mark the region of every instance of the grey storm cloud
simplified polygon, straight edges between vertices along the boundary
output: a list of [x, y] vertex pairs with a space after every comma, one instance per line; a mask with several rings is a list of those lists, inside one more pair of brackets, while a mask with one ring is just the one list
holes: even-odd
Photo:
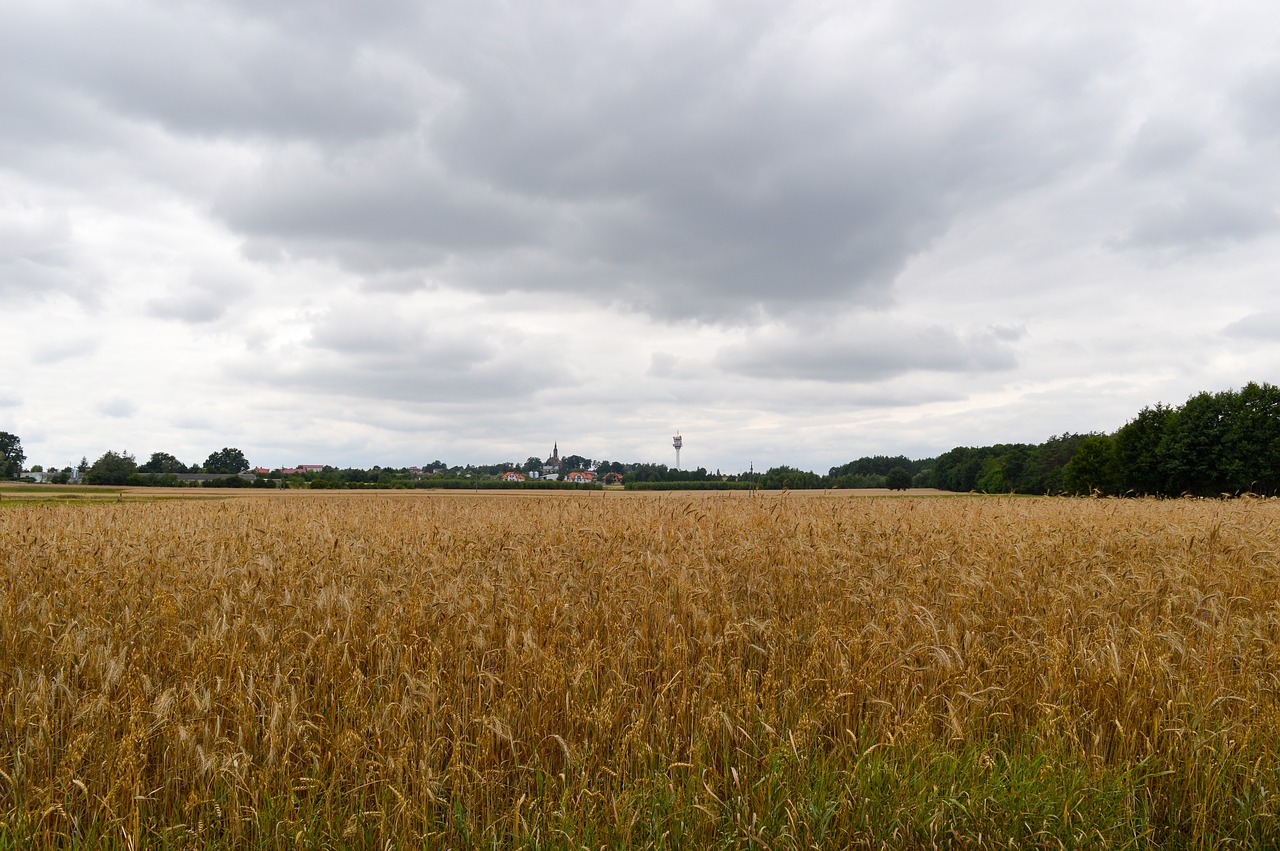
[[[659, 317], [737, 320], [829, 303], [879, 303], [907, 260], [944, 233], [963, 204], [1020, 191], [1054, 176], [1083, 150], [1105, 143], [1114, 115], [1086, 97], [1099, 60], [1117, 49], [1104, 38], [1079, 51], [1093, 33], [998, 33], [947, 42], [958, 55], [951, 64], [928, 52], [929, 38], [906, 56], [875, 30], [853, 31], [819, 13], [758, 6], [754, 16], [646, 15], [642, 8], [585, 7], [550, 18], [534, 8], [445, 3], [399, 40], [378, 36], [391, 64], [425, 80], [407, 107], [419, 118], [411, 130], [387, 122], [378, 133], [330, 134], [317, 145], [276, 148], [223, 192], [214, 207], [255, 257], [321, 256], [369, 275], [411, 269], [450, 286], [488, 291], [557, 291], [640, 309]], [[920, 26], [937, 38], [965, 21], [944, 17], [893, 22], [903, 31]], [[843, 48], [836, 57], [812, 57], [807, 45], [823, 42], [830, 28]]]
[[[271, 3], [223, 2], [158, 3], [117, 1], [74, 8], [36, 4], [15, 9], [0, 39], [16, 109], [0, 122], [46, 123], [54, 138], [70, 139], [65, 116], [87, 108], [171, 134], [241, 144], [244, 155], [213, 197], [198, 199], [237, 235], [251, 260], [315, 259], [339, 264], [365, 278], [373, 291], [406, 291], [435, 284], [483, 292], [562, 293], [670, 319], [753, 323], [830, 307], [885, 306], [900, 271], [970, 211], [1036, 191], [1115, 153], [1130, 108], [1112, 83], [1144, 49], [1132, 30], [1064, 12], [1034, 12], [988, 1], [948, 10], [900, 5], [876, 15], [805, 2], [661, 7], [645, 4], [510, 5], [482, 2]], [[1276, 226], [1268, 186], [1206, 157], [1202, 118], [1156, 116], [1142, 121], [1119, 156], [1126, 178], [1139, 184], [1118, 248], [1203, 250], [1257, 237]], [[1264, 140], [1280, 73], [1268, 65], [1231, 89], [1243, 134]], [[197, 323], [217, 319], [217, 304], [198, 292], [179, 291], [150, 302], [152, 315]], [[18, 287], [59, 286], [58, 268], [24, 255]]]
[[1274, 142], [1280, 135], [1280, 62], [1274, 61], [1257, 68], [1240, 83], [1233, 94], [1233, 102], [1240, 125], [1251, 138]]
[[804, 336], [772, 334], [754, 334], [746, 342], [723, 348], [716, 356], [715, 365], [728, 372], [755, 378], [805, 380], [852, 384], [875, 383], [914, 372], [985, 373], [1013, 369], [1017, 364], [1016, 354], [1009, 344], [1020, 335], [1003, 328], [967, 336], [939, 326], [913, 327], [889, 320], [857, 327], [832, 328]]
[[1171, 173], [1178, 173], [1194, 162], [1207, 144], [1203, 130], [1190, 121], [1182, 118], [1152, 118], [1142, 123], [1125, 156], [1125, 165], [1133, 173], [1139, 176], [1166, 176]]
[[70, 221], [65, 214], [36, 207], [10, 205], [0, 207], [0, 296], [7, 298], [32, 298], [60, 293], [83, 294], [84, 282], [74, 271]]
[[32, 362], [39, 365], [47, 365], [88, 356], [96, 352], [101, 344], [99, 339], [69, 334], [65, 336], [58, 335], [47, 340], [33, 350], [31, 356]]
[[47, 95], [76, 94], [137, 121], [157, 122], [174, 132], [196, 135], [334, 139], [373, 135], [412, 125], [413, 76], [388, 66], [374, 53], [361, 50], [359, 43], [336, 37], [324, 40], [303, 38], [290, 28], [265, 26], [254, 17], [215, 3], [156, 4], [141, 2], [108, 2], [74, 6], [33, 6], [6, 10], [8, 36], [0, 36], [8, 61], [42, 83]]
[[148, 314], [157, 318], [175, 320], [196, 325], [212, 323], [222, 318], [235, 305], [250, 293], [250, 286], [226, 274], [197, 273], [193, 275], [184, 283], [148, 300], [145, 307]]
[[1253, 313], [1226, 326], [1223, 331], [1227, 336], [1239, 338], [1267, 341], [1280, 342], [1280, 310], [1270, 310]]
[[177, 320], [194, 324], [202, 324], [212, 322], [220, 318], [227, 312], [227, 302], [217, 294], [206, 291], [195, 290], [168, 294], [148, 301], [147, 310], [149, 314], [158, 318]]
[[1190, 186], [1169, 198], [1140, 210], [1136, 225], [1116, 244], [1121, 248], [1166, 249], [1188, 252], [1220, 249], [1235, 242], [1246, 241], [1275, 230], [1278, 220], [1272, 199], [1259, 194], [1256, 185], [1202, 185]]

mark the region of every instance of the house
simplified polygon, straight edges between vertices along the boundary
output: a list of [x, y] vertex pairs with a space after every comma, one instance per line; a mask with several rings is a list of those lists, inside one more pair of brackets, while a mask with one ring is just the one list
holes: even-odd
[[254, 467], [252, 472], [259, 475], [266, 475], [271, 472], [268, 468], [262, 467]]
[[527, 478], [522, 474], [516, 471], [509, 471], [501, 477], [501, 481], [514, 482], [522, 482]]
[[566, 475], [565, 479], [567, 482], [584, 484], [593, 482], [597, 474], [587, 471], [572, 471]]
[[621, 485], [623, 482], [623, 474], [616, 472], [608, 472], [601, 478], [604, 485]]
[[280, 468], [279, 473], [283, 475], [287, 475], [304, 474], [310, 472], [320, 472], [324, 470], [325, 465], [299, 465], [292, 468]]

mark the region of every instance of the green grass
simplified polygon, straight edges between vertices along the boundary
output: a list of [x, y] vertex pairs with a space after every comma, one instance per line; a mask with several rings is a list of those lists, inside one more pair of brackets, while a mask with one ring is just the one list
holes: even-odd
[[[1280, 841], [1270, 792], [1280, 780], [1271, 761], [1258, 754], [1238, 753], [1225, 760], [1182, 767], [1153, 758], [1122, 766], [1099, 766], [1050, 743], [1003, 747], [990, 743], [954, 749], [925, 749], [887, 744], [860, 749], [852, 735], [845, 744], [802, 753], [789, 746], [756, 755], [739, 746], [691, 764], [670, 764], [627, 780], [607, 774], [593, 777], [550, 774], [529, 766], [515, 788], [494, 786], [491, 801], [450, 797], [420, 811], [407, 810], [389, 789], [338, 790], [313, 777], [290, 800], [256, 800], [244, 815], [253, 790], [219, 787], [195, 803], [158, 800], [143, 807], [137, 823], [119, 823], [75, 797], [37, 822], [0, 821], [0, 850], [38, 847], [113, 849], [144, 848], [381, 848], [385, 846], [433, 848], [1035, 848], [1168, 848], [1275, 847]], [[501, 813], [489, 806], [500, 801], [519, 801]]]
[[42, 494], [59, 493], [79, 493], [115, 495], [122, 492], [122, 489], [103, 486], [76, 485], [33, 484], [0, 484], [0, 498], [10, 493], [38, 493]]

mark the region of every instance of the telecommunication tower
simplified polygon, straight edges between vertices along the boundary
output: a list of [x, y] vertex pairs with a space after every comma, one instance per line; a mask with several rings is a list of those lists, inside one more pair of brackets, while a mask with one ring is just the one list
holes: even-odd
[[683, 440], [681, 435], [678, 434], [673, 437], [673, 444], [676, 454], [676, 460], [675, 469], [680, 469], [680, 451], [683, 444]]

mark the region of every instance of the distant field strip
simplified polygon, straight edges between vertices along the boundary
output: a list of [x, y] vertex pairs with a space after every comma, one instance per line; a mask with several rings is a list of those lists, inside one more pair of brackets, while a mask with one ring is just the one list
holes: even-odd
[[546, 847], [1213, 847], [1280, 843], [1275, 800], [1280, 780], [1280, 503], [1271, 500], [1187, 501], [871, 497], [722, 494], [271, 494], [213, 501], [0, 503], [0, 847]]

